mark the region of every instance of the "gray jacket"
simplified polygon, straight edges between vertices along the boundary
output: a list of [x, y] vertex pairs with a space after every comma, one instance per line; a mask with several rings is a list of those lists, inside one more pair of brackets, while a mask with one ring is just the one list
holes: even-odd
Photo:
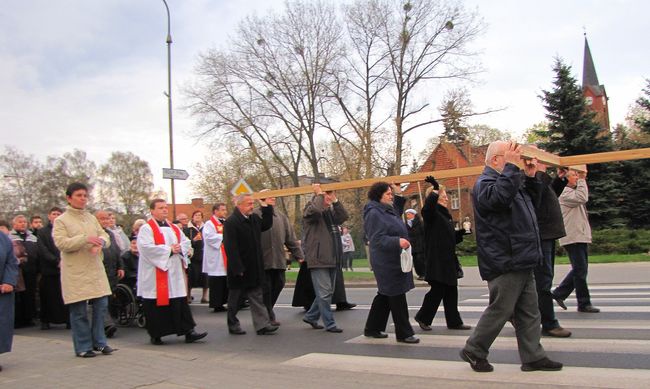
[[[285, 246], [296, 260], [304, 259], [304, 254], [296, 238], [294, 230], [291, 225], [287, 216], [275, 208], [273, 210], [273, 225], [271, 229], [262, 232], [261, 238], [261, 242], [263, 254], [264, 270], [273, 269], [286, 269]], [[253, 211], [262, 217], [260, 206]]]
[[348, 214], [340, 202], [333, 203], [331, 207], [325, 207], [324, 202], [324, 196], [322, 195], [315, 195], [306, 205], [303, 211], [303, 235], [302, 244], [305, 256], [305, 260], [310, 268], [333, 268], [339, 265], [342, 254], [342, 247], [340, 233], [336, 234], [333, 227], [337, 228], [348, 219]]
[[592, 239], [591, 230], [588, 218], [586, 206], [588, 199], [588, 188], [585, 179], [578, 179], [576, 188], [565, 187], [559, 198], [564, 224], [566, 231], [566, 236], [559, 239], [560, 246], [564, 246], [575, 243], [591, 243]]

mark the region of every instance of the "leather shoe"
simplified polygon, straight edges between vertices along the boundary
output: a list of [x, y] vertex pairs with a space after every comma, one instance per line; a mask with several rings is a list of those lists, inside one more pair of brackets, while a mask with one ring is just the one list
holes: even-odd
[[343, 331], [342, 329], [335, 326], [336, 327], [327, 328], [326, 331], [332, 333], [342, 333]]
[[477, 357], [464, 349], [460, 351], [460, 355], [461, 359], [469, 363], [472, 369], [477, 372], [492, 372], [494, 369], [492, 365], [486, 359]]
[[386, 332], [378, 331], [364, 331], [364, 336], [367, 337], [375, 338], [380, 339], [388, 338], [388, 334], [384, 333]]
[[418, 324], [422, 330], [427, 331], [431, 331], [432, 329], [432, 327], [431, 326], [416, 318], [415, 319], [415, 320]]
[[150, 340], [151, 344], [156, 345], [163, 345], [164, 343], [160, 337], [151, 337]]
[[271, 320], [270, 323], [273, 326], [279, 327], [281, 324], [281, 323], [275, 320]]
[[117, 331], [117, 327], [114, 325], [110, 325], [105, 328], [105, 336], [108, 338], [113, 338], [115, 334]]
[[207, 332], [199, 333], [198, 333], [193, 330], [192, 331], [186, 334], [185, 337], [185, 343], [193, 343], [197, 341], [206, 337], [208, 333]]
[[529, 363], [525, 363], [521, 365], [521, 371], [535, 371], [539, 370], [544, 371], [557, 371], [562, 370], [563, 364], [558, 362], [552, 361], [546, 357], [538, 361]]
[[420, 339], [413, 336], [409, 336], [409, 337], [402, 339], [397, 339], [397, 342], [411, 344], [416, 344], [420, 342]]
[[277, 331], [279, 327], [271, 325], [270, 325], [258, 330], [257, 331], [257, 335], [270, 335]]
[[600, 311], [600, 309], [595, 307], [592, 305], [588, 305], [578, 309], [579, 312], [592, 313], [599, 313]]
[[552, 293], [552, 297], [556, 302], [563, 310], [567, 310], [567, 307], [564, 301], [564, 299], [559, 298], [559, 297]]
[[219, 306], [214, 308], [213, 307], [213, 312], [224, 312], [228, 310], [223, 306]]
[[449, 327], [448, 328], [448, 329], [453, 330], [467, 330], [471, 329], [471, 326], [464, 324], [460, 324], [460, 325]]
[[229, 333], [235, 335], [242, 335], [246, 334], [246, 331], [245, 331], [240, 328], [229, 328]]
[[303, 318], [303, 322], [304, 322], [308, 324], [314, 329], [322, 329], [325, 328], [321, 325], [315, 322], [312, 322], [307, 319]]
[[542, 334], [546, 336], [555, 337], [565, 338], [571, 336], [572, 332], [561, 327], [555, 327], [557, 328], [547, 329], [549, 330], [545, 329], [542, 330]]
[[341, 303], [337, 304], [337, 306], [336, 310], [339, 311], [350, 310], [357, 306], [357, 304], [345, 302], [346, 303]]

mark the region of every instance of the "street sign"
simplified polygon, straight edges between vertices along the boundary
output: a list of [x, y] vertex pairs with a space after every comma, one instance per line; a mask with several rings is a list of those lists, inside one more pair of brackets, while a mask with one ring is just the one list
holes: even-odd
[[231, 195], [236, 196], [240, 194], [247, 193], [252, 194], [253, 190], [243, 178], [241, 178], [233, 187], [231, 190]]
[[189, 175], [187, 171], [182, 169], [177, 169], [163, 168], [163, 179], [169, 179], [186, 180], [189, 176]]

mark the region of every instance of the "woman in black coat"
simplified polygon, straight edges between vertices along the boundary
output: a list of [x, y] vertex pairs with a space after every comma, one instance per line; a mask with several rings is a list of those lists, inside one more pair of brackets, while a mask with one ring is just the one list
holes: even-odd
[[414, 287], [412, 271], [403, 272], [401, 266], [401, 251], [410, 247], [406, 225], [401, 218], [405, 200], [399, 193], [399, 188], [384, 182], [378, 182], [372, 185], [368, 193], [369, 201], [364, 208], [363, 215], [365, 233], [369, 241], [371, 264], [377, 282], [378, 292], [373, 301], [369, 312], [364, 331], [364, 336], [376, 338], [384, 338], [388, 336], [385, 331], [390, 312], [394, 321], [396, 338], [398, 342], [409, 343], [418, 343], [419, 339], [414, 337], [414, 332], [409, 321], [406, 293]]
[[432, 322], [436, 314], [441, 301], [443, 302], [447, 328], [452, 329], [459, 329], [463, 330], [471, 328], [463, 323], [458, 310], [458, 294], [457, 281], [458, 259], [456, 255], [456, 244], [462, 242], [464, 230], [455, 231], [452, 218], [447, 208], [448, 198], [444, 189], [439, 187], [437, 181], [429, 175], [425, 181], [431, 183], [432, 187], [427, 190], [427, 196], [421, 213], [424, 221], [424, 237], [426, 270], [425, 279], [431, 287], [429, 292], [425, 295], [422, 305], [415, 318], [421, 328], [426, 331], [430, 331]]

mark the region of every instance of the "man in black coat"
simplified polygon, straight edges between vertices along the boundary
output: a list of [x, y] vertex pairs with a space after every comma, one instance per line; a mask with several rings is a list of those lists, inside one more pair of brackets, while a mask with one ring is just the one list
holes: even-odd
[[[522, 161], [520, 146], [512, 142], [492, 142], [486, 152], [486, 167], [473, 188], [472, 198], [474, 207], [479, 269], [482, 278], [488, 282], [490, 303], [483, 313], [474, 331], [460, 352], [461, 357], [477, 372], [490, 372], [494, 367], [487, 362], [489, 349], [507, 321], [512, 318], [515, 326], [522, 371], [545, 370], [561, 370], [562, 364], [548, 359], [540, 341], [540, 318], [533, 270], [543, 259], [534, 204], [538, 201], [542, 183], [534, 178], [537, 167], [537, 159]], [[523, 172], [517, 165], [524, 164]]]
[[534, 270], [538, 299], [538, 304], [541, 316], [542, 333], [547, 336], [560, 337], [571, 337], [571, 332], [561, 327], [555, 315], [551, 290], [554, 273], [555, 249], [555, 240], [566, 236], [562, 214], [558, 198], [567, 183], [561, 179], [566, 171], [558, 169], [558, 176], [553, 179], [546, 171], [546, 166], [540, 163], [536, 177], [544, 184], [536, 211], [539, 227], [543, 259]]
[[241, 327], [237, 315], [241, 302], [245, 297], [249, 300], [253, 324], [258, 335], [271, 334], [277, 330], [278, 326], [271, 325], [269, 315], [263, 300], [264, 264], [261, 243], [261, 233], [271, 228], [273, 224], [273, 207], [260, 200], [261, 210], [261, 216], [253, 213], [254, 207], [254, 201], [250, 194], [242, 194], [235, 198], [236, 207], [233, 213], [224, 223], [224, 234], [223, 241], [227, 257], [227, 279], [229, 291], [228, 300], [228, 328], [230, 333], [236, 335], [242, 335], [246, 333]]
[[53, 221], [64, 212], [60, 207], [53, 207], [48, 213], [48, 224], [38, 230], [38, 241], [37, 241], [41, 275], [39, 290], [41, 308], [40, 313], [41, 329], [45, 330], [49, 329], [51, 323], [59, 324], [66, 323], [69, 328], [69, 312], [63, 301], [60, 276], [60, 251], [55, 245], [52, 236]]
[[15, 317], [16, 327], [30, 326], [34, 324], [33, 319], [35, 318], [37, 310], [36, 299], [37, 283], [39, 268], [39, 264], [37, 238], [28, 228], [28, 223], [25, 215], [19, 215], [13, 218], [13, 228], [10, 233], [9, 238], [24, 247], [26, 255], [20, 262], [20, 268], [24, 281], [25, 290], [20, 292], [15, 292]]

